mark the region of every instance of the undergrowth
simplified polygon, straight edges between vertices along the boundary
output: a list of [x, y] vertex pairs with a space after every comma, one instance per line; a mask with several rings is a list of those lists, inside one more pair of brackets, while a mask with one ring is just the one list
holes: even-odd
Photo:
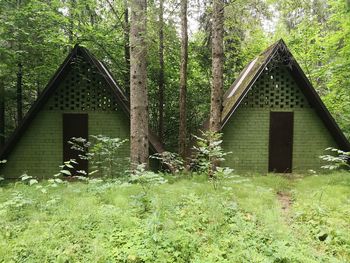
[[[22, 182], [13, 183], [0, 187], [0, 262], [294, 262], [350, 262], [350, 221], [350, 176], [346, 172], [326, 175], [289, 178], [272, 175], [247, 177], [235, 176], [223, 179], [218, 188], [214, 189], [206, 176], [201, 176], [173, 179], [167, 183], [154, 185], [147, 193], [147, 209], [143, 209], [144, 204], [135, 201], [135, 197], [144, 191], [143, 186], [119, 180], [93, 180], [86, 182], [73, 182], [60, 184], [45, 193]], [[281, 205], [276, 196], [277, 191], [290, 192], [293, 198], [293, 203], [290, 209], [290, 224], [286, 223], [281, 212]], [[38, 182], [44, 187], [50, 182]]]

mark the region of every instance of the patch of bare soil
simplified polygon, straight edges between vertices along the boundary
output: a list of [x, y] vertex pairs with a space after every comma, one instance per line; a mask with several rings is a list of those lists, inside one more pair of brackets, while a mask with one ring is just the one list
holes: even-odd
[[289, 192], [285, 192], [279, 191], [277, 193], [277, 197], [281, 205], [282, 211], [283, 216], [287, 219], [289, 219], [289, 211], [292, 204], [293, 203], [291, 195]]

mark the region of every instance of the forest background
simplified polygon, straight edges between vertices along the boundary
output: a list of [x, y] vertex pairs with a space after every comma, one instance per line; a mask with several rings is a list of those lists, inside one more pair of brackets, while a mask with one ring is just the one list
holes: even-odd
[[[40, 94], [51, 77], [75, 44], [79, 44], [88, 48], [100, 59], [104, 61], [113, 73], [121, 88], [129, 93], [129, 10], [127, 0], [0, 0], [0, 121], [0, 134], [4, 134], [3, 139], [8, 137]], [[283, 38], [347, 137], [350, 138], [350, 0], [314, 0], [310, 1], [274, 0], [232, 0], [226, 2], [224, 28], [224, 90], [227, 90], [247, 63], [263, 50], [276, 41]], [[179, 83], [181, 39], [180, 32], [180, 0], [161, 0], [165, 8], [160, 8], [160, 1], [149, 0], [148, 4], [147, 23], [147, 83], [149, 95], [149, 105], [150, 125], [161, 137], [167, 150], [176, 151], [178, 143], [179, 117]], [[189, 52], [187, 76], [187, 136], [192, 135], [209, 115], [211, 82], [211, 18], [212, 6], [210, 1], [192, 0], [189, 4]], [[164, 75], [160, 71], [160, 51], [163, 47], [164, 55]], [[160, 105], [164, 105], [164, 117], [160, 121], [159, 114]], [[164, 96], [160, 97], [159, 86], [164, 87]], [[163, 36], [164, 45], [159, 44]]]

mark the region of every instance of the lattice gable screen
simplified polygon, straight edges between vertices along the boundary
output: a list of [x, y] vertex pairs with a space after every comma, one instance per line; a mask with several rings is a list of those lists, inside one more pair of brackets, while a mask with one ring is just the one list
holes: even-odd
[[49, 102], [49, 110], [88, 111], [113, 111], [117, 110], [117, 103], [108, 87], [106, 82], [98, 71], [85, 62], [78, 59], [73, 63], [72, 68], [53, 95]]
[[298, 108], [311, 107], [302, 92], [293, 78], [287, 70], [286, 66], [279, 64], [275, 65], [266, 68], [257, 81], [248, 93], [241, 105], [248, 108], [275, 108], [279, 109], [284, 108]]

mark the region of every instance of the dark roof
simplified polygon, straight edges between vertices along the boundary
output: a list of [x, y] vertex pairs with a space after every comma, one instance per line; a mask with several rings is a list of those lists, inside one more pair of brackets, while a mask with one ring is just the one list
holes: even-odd
[[238, 77], [224, 95], [223, 99], [222, 124], [225, 125], [228, 120], [245, 96], [249, 90], [253, 85], [263, 71], [263, 70], [271, 60], [276, 55], [280, 41], [278, 41], [256, 57], [244, 68]]
[[223, 128], [234, 113], [240, 104], [266, 67], [271, 61], [278, 60], [286, 64], [289, 71], [307, 99], [334, 138], [339, 147], [344, 150], [350, 151], [350, 144], [324, 104], [314, 88], [282, 39], [272, 45], [253, 60], [247, 65], [236, 80], [224, 95], [222, 117], [221, 119]]
[[[120, 88], [110, 72], [104, 64], [100, 61], [87, 49], [78, 45], [76, 45], [57, 70], [37, 100], [32, 106], [20, 124], [15, 130], [6, 143], [0, 154], [0, 160], [7, 158], [16, 144], [29, 126], [32, 121], [59, 85], [65, 75], [69, 72], [72, 67], [72, 62], [77, 56], [85, 59], [87, 63], [96, 68], [101, 75], [105, 80], [110, 88], [114, 97], [124, 113], [130, 118], [130, 106], [128, 98]], [[160, 153], [164, 151], [162, 144], [154, 134], [150, 130], [149, 135], [150, 148], [155, 152]]]

